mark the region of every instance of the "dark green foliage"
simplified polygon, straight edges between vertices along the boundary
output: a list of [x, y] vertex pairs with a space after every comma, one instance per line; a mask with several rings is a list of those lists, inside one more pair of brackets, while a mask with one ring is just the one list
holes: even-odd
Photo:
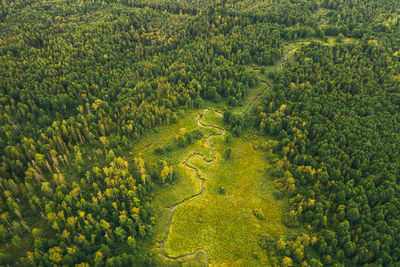
[[233, 149], [229, 148], [225, 150], [224, 157], [226, 159], [230, 159], [231, 158], [232, 150]]
[[238, 106], [239, 102], [237, 101], [235, 97], [232, 96], [228, 98], [228, 105], [233, 106]]
[[228, 132], [225, 136], [225, 140], [226, 144], [231, 144], [232, 140], [232, 135], [229, 133]]
[[162, 146], [157, 147], [154, 151], [154, 153], [159, 154], [160, 155], [165, 153], [165, 148]]
[[[86, 173], [87, 180], [83, 180], [79, 183], [74, 182], [71, 189], [61, 186], [57, 187], [55, 194], [66, 197], [56, 197], [46, 205], [45, 214], [49, 227], [56, 230], [51, 239], [46, 240], [47, 237], [42, 230], [34, 228], [32, 232], [34, 241], [34, 249], [44, 252], [24, 259], [25, 264], [31, 265], [36, 262], [48, 265], [55, 264], [64, 264], [73, 265], [82, 261], [79, 257], [83, 256], [85, 262], [95, 262], [100, 261], [105, 257], [110, 260], [126, 253], [132, 255], [125, 259], [127, 263], [133, 264], [137, 250], [135, 239], [144, 238], [148, 233], [151, 226], [151, 209], [148, 203], [141, 202], [139, 198], [141, 183], [137, 191], [137, 183], [129, 173], [123, 173], [128, 170], [128, 163], [121, 158], [116, 158], [102, 170], [96, 167]], [[121, 191], [120, 188], [127, 188]]]
[[199, 140], [203, 137], [203, 133], [199, 130], [195, 130], [191, 133], [192, 135], [192, 136], [195, 140]]
[[190, 132], [186, 132], [182, 134], [179, 134], [176, 138], [177, 146], [182, 148], [187, 146], [191, 144], [196, 140], [200, 140], [202, 138], [203, 134], [199, 129]]
[[217, 190], [219, 194], [224, 195], [226, 192], [225, 188], [222, 186], [218, 186], [218, 189]]
[[242, 130], [246, 125], [246, 123], [244, 117], [238, 114], [233, 114], [229, 111], [225, 111], [224, 114], [224, 121], [230, 125], [232, 132], [233, 135], [237, 137], [238, 136], [240, 136]]
[[299, 226], [299, 224], [297, 220], [297, 218], [294, 214], [286, 213], [282, 215], [282, 220], [283, 224], [290, 228], [297, 227]]
[[[396, 178], [399, 174], [400, 129], [398, 124], [400, 111], [395, 95], [400, 84], [396, 75], [400, 69], [399, 62], [387, 48], [380, 44], [381, 40], [361, 40], [358, 44], [338, 45], [330, 47], [316, 43], [312, 43], [298, 51], [296, 64], [275, 77], [275, 84], [272, 92], [265, 101], [264, 110], [272, 107], [269, 103], [274, 103], [275, 108], [271, 109], [265, 125], [265, 131], [275, 136], [279, 141], [275, 151], [285, 157], [284, 171], [277, 169], [271, 173], [284, 185], [282, 189], [291, 197], [292, 211], [284, 215], [282, 219], [284, 224], [290, 227], [299, 226], [300, 221], [318, 235], [317, 251], [321, 256], [321, 262], [328, 264], [341, 262], [352, 265], [395, 262], [399, 260], [397, 247], [400, 241], [398, 235], [391, 235], [399, 230], [400, 216], [394, 211], [399, 209], [399, 197], [394, 193], [400, 189]], [[293, 176], [293, 180], [286, 174], [288, 170]], [[394, 246], [381, 245], [387, 241]], [[314, 200], [315, 204], [309, 204], [310, 199]], [[274, 127], [268, 128], [270, 121]]]
[[186, 139], [187, 138], [183, 135], [179, 135], [177, 138], [177, 145], [182, 148], [188, 145], [189, 144], [191, 143]]

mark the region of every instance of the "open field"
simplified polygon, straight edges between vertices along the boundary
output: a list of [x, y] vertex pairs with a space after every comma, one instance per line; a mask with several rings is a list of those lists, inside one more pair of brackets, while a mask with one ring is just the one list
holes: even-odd
[[[203, 194], [184, 202], [176, 207], [174, 215], [170, 208], [183, 199], [199, 193], [201, 189], [201, 184], [194, 171], [181, 163], [189, 155], [199, 152], [203, 155], [207, 161], [212, 161], [209, 144], [202, 139], [184, 149], [178, 148], [163, 158], [174, 165], [179, 178], [173, 184], [157, 187], [155, 191], [153, 204], [157, 210], [156, 214], [158, 223], [154, 229], [156, 233], [154, 251], [158, 249], [159, 244], [164, 240], [169, 228], [169, 234], [166, 239], [163, 251], [169, 257], [179, 257], [200, 250], [206, 250], [210, 265], [221, 266], [254, 266], [268, 264], [267, 256], [257, 244], [260, 233], [267, 232], [276, 237], [286, 236], [294, 232], [283, 225], [281, 219], [282, 213], [285, 209], [285, 202], [275, 200], [272, 194], [275, 189], [271, 181], [265, 177], [265, 170], [269, 165], [266, 153], [256, 148], [263, 141], [261, 137], [255, 136], [246, 132], [242, 137], [232, 139], [232, 143], [226, 144], [224, 136], [214, 136], [209, 139], [215, 151], [215, 161], [207, 163], [198, 156], [189, 159], [187, 164], [197, 169], [199, 176], [205, 180]], [[167, 142], [183, 128], [190, 130], [201, 127], [204, 131], [208, 131], [207, 136], [216, 130], [199, 126], [196, 121], [202, 110], [187, 114], [175, 124], [168, 126], [168, 128], [160, 127], [159, 131], [145, 135], [135, 149], [149, 148], [141, 156], [149, 161], [155, 161], [162, 157], [153, 154], [154, 148]], [[224, 126], [221, 116], [212, 111], [207, 111], [200, 121], [205, 125]], [[178, 260], [193, 264], [206, 264], [205, 254], [201, 252], [191, 257]], [[266, 218], [260, 220], [253, 213], [260, 209]], [[224, 158], [225, 150], [232, 148], [232, 156], [228, 159]], [[163, 259], [164, 264], [173, 264], [174, 261]], [[225, 192], [221, 194], [221, 187]]]
[[[178, 208], [172, 222], [170, 235], [165, 245], [166, 253], [173, 256], [182, 255], [203, 248], [209, 252], [210, 262], [218, 266], [248, 266], [265, 265], [268, 261], [265, 254], [258, 246], [257, 242], [260, 233], [267, 232], [277, 237], [289, 235], [290, 231], [282, 225], [281, 218], [284, 202], [275, 201], [272, 195], [274, 189], [272, 183], [266, 179], [263, 174], [268, 164], [262, 151], [253, 149], [259, 140], [244, 141], [244, 138], [235, 138], [232, 144], [232, 154], [231, 159], [225, 160], [220, 153], [217, 153], [217, 161], [213, 164], [206, 164], [197, 158], [192, 161], [192, 165], [198, 168], [202, 177], [206, 178], [206, 192], [203, 197], [187, 202]], [[214, 140], [217, 151], [223, 151], [227, 148], [223, 140]], [[265, 216], [264, 220], [257, 219], [252, 212], [258, 209], [262, 210]], [[226, 190], [225, 194], [218, 193], [221, 186]]]

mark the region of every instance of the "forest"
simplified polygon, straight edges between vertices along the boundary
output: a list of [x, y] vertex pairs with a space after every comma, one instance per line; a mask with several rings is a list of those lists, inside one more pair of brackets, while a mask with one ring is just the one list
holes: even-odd
[[1, 0], [0, 6], [0, 265], [11, 266], [336, 266], [400, 266], [400, 2], [396, 0], [207, 0], [67, 0]]

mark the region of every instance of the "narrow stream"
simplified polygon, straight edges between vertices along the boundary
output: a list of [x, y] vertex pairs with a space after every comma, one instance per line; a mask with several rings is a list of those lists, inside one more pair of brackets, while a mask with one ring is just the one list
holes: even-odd
[[203, 124], [200, 120], [201, 120], [207, 111], [212, 111], [219, 115], [219, 116], [223, 116], [223, 114], [206, 107], [197, 120], [198, 125], [208, 128], [216, 129], [220, 131], [220, 133], [214, 133], [205, 138], [206, 141], [209, 145], [211, 150], [212, 156], [212, 160], [207, 160], [202, 154], [198, 153], [194, 153], [188, 156], [182, 163], [187, 167], [194, 170], [196, 178], [201, 181], [201, 191], [184, 199], [170, 207], [172, 211], [169, 222], [167, 230], [166, 236], [160, 244], [160, 252], [163, 257], [168, 259], [173, 260], [183, 259], [195, 256], [199, 252], [205, 254], [206, 262], [207, 266], [209, 266], [209, 261], [208, 252], [203, 249], [196, 250], [195, 252], [176, 257], [167, 256], [164, 252], [164, 245], [168, 238], [170, 231], [170, 229], [176, 208], [182, 204], [196, 197], [203, 195], [205, 192], [205, 185], [204, 187], [205, 182], [204, 178], [200, 177], [198, 169], [193, 166], [189, 165], [189, 160], [194, 157], [200, 157], [204, 162], [208, 163], [212, 163], [216, 160], [214, 148], [209, 139], [214, 136], [220, 136], [226, 133], [222, 128], [216, 126]]

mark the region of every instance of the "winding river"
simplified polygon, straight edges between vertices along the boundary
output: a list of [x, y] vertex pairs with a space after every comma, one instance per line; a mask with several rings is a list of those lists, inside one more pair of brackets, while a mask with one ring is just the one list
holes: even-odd
[[[215, 155], [214, 146], [210, 143], [210, 138], [216, 136], [221, 136], [225, 134], [225, 130], [219, 127], [211, 125], [207, 125], [201, 122], [201, 120], [208, 110], [210, 112], [215, 112], [218, 116], [223, 116], [223, 114], [210, 108], [205, 108], [197, 120], [197, 125], [208, 128], [217, 129], [220, 133], [214, 133], [210, 135], [205, 138], [206, 142], [209, 144], [212, 155], [212, 160], [207, 160], [201, 153], [194, 153], [188, 156], [182, 163], [187, 167], [193, 170], [197, 179], [201, 181], [201, 191], [182, 200], [169, 208], [172, 211], [168, 225], [167, 232], [165, 238], [161, 241], [160, 246], [160, 252], [162, 256], [167, 259], [176, 261], [176, 260], [189, 258], [194, 256], [200, 253], [204, 253], [206, 261], [207, 266], [209, 266], [209, 256], [208, 252], [204, 249], [199, 249], [191, 253], [186, 254], [176, 257], [168, 256], [164, 251], [164, 245], [168, 239], [172, 222], [175, 212], [176, 208], [188, 201], [194, 198], [201, 196], [205, 193], [205, 179], [200, 177], [198, 169], [193, 166], [189, 164], [190, 159], [194, 157], [199, 157], [205, 162], [209, 164], [215, 162], [216, 158]], [[271, 85], [268, 81], [261, 79], [261, 81], [265, 83], [266, 87], [253, 99], [249, 105], [246, 110], [241, 113], [241, 117], [247, 114]], [[284, 56], [284, 62], [280, 64], [280, 69], [284, 68], [288, 61], [288, 55], [290, 51], [294, 49], [294, 48], [288, 50]]]
[[207, 266], [209, 266], [209, 261], [208, 252], [203, 249], [196, 250], [195, 252], [183, 255], [176, 257], [172, 257], [165, 254], [164, 249], [165, 242], [167, 241], [169, 235], [172, 222], [175, 212], [176, 208], [188, 201], [205, 193], [205, 179], [200, 177], [198, 169], [193, 166], [189, 164], [190, 159], [194, 157], [199, 157], [205, 162], [209, 164], [215, 162], [216, 158], [215, 155], [214, 146], [211, 144], [210, 139], [211, 137], [218, 136], [225, 134], [225, 130], [219, 127], [211, 125], [207, 125], [201, 122], [201, 120], [207, 111], [214, 112], [220, 116], [223, 116], [223, 114], [209, 108], [205, 108], [197, 120], [197, 125], [208, 128], [217, 129], [220, 133], [214, 133], [210, 135], [205, 138], [206, 142], [209, 144], [212, 155], [212, 160], [207, 160], [201, 153], [194, 153], [188, 156], [182, 163], [187, 167], [194, 170], [196, 178], [201, 181], [201, 191], [182, 200], [169, 208], [172, 212], [168, 225], [167, 232], [165, 237], [160, 244], [160, 252], [163, 257], [168, 259], [173, 260], [183, 259], [195, 256], [198, 253], [204, 253], [206, 261]]

